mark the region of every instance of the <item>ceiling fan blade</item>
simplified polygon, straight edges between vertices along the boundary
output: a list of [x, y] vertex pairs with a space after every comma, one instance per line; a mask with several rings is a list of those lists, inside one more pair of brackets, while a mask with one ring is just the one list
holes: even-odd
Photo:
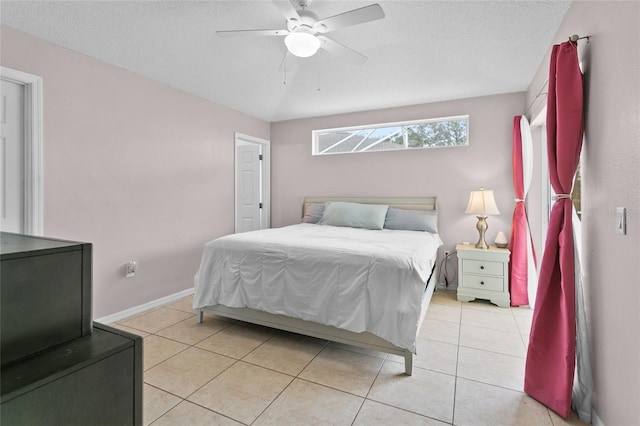
[[384, 12], [379, 4], [374, 4], [369, 6], [364, 7], [320, 20], [315, 23], [313, 27], [317, 32], [324, 33], [336, 30], [344, 27], [351, 26], [376, 20], [384, 18], [385, 16]]
[[220, 37], [251, 36], [284, 36], [290, 33], [288, 32], [290, 31], [282, 29], [284, 30], [238, 30], [220, 31], [216, 31], [216, 35]]
[[288, 0], [273, 0], [273, 2], [287, 20], [287, 21], [292, 20], [300, 21], [301, 20], [300, 16], [295, 8], [292, 3]]
[[344, 59], [359, 65], [364, 64], [368, 58], [360, 53], [324, 36], [318, 36], [316, 37], [322, 41], [321, 48], [331, 53]]

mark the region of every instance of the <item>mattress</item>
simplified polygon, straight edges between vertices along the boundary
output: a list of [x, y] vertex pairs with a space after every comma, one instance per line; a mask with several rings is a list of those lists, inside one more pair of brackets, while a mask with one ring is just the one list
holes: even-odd
[[367, 331], [415, 354], [416, 337], [421, 319], [423, 293], [435, 262], [436, 251], [442, 242], [438, 235], [425, 232], [386, 230], [371, 230], [302, 223], [284, 227], [230, 235], [213, 240], [205, 245], [200, 266], [195, 278], [194, 309], [217, 305], [238, 308], [249, 308], [315, 322], [356, 332]]

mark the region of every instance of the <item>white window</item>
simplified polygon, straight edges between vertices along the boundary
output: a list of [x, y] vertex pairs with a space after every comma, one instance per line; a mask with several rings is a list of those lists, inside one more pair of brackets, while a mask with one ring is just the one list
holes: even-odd
[[[542, 159], [543, 189], [542, 197], [546, 202], [543, 218], [547, 219], [544, 225], [548, 225], [548, 221], [555, 199], [556, 194], [551, 185], [549, 176], [548, 163], [548, 156], [544, 154]], [[582, 187], [581, 182], [582, 176], [582, 153], [574, 176], [571, 196], [578, 219], [581, 220], [582, 211], [581, 200], [581, 191]], [[546, 148], [546, 125], [544, 125], [542, 129], [542, 146]]]
[[468, 146], [468, 115], [460, 116], [415, 121], [330, 129], [314, 130], [312, 134], [312, 155], [321, 155], [347, 153], [412, 149]]

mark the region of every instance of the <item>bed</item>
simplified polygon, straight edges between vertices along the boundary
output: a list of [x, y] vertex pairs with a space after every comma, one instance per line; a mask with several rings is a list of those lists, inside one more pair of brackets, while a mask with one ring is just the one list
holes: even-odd
[[203, 322], [203, 312], [355, 346], [403, 356], [405, 363], [405, 374], [412, 375], [413, 356], [416, 352], [416, 338], [436, 284], [436, 254], [442, 242], [437, 232], [437, 197], [405, 198], [309, 198], [304, 198], [302, 223], [283, 227], [230, 235], [213, 240], [205, 245], [200, 266], [195, 278], [194, 306], [197, 322]]

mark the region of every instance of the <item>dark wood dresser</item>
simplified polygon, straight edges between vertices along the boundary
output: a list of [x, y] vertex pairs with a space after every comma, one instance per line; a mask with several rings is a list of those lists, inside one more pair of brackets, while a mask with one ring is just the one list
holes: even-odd
[[1, 338], [0, 407], [0, 425], [142, 425], [142, 337], [97, 323], [91, 323], [91, 282], [92, 248], [91, 244], [4, 233], [0, 233], [0, 334]]

